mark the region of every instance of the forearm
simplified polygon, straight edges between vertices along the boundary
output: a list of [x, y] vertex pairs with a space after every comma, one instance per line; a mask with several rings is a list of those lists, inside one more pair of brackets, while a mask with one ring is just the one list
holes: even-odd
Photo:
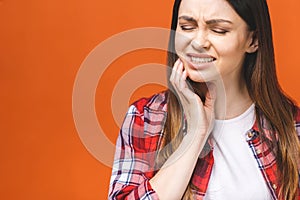
[[181, 199], [193, 173], [196, 164], [200, 153], [206, 141], [206, 137], [202, 136], [198, 137], [191, 133], [188, 133], [183, 139], [181, 143], [177, 149], [168, 159], [157, 173], [150, 181], [150, 183], [158, 195], [160, 200], [173, 200]]

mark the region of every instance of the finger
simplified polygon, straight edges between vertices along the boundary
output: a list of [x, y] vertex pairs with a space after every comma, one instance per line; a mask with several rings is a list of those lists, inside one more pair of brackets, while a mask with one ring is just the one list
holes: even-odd
[[186, 70], [184, 70], [181, 76], [179, 86], [182, 91], [184, 88], [187, 88], [186, 77], [187, 79], [187, 74]]
[[[181, 97], [185, 99], [186, 102], [191, 103], [197, 103], [198, 105], [199, 101], [202, 105], [202, 103], [199, 97], [189, 86], [188, 88], [188, 84], [186, 80], [188, 75], [186, 70], [183, 70], [183, 72], [181, 74], [179, 82], [179, 86], [178, 91], [179, 89], [181, 93]], [[183, 65], [182, 67], [184, 67]]]
[[183, 91], [187, 89], [188, 89], [186, 81], [187, 75], [187, 73], [185, 69], [184, 71], [184, 66], [182, 62], [181, 62], [179, 66], [178, 65], [177, 75], [175, 83], [176, 87], [180, 100], [185, 102], [188, 103], [189, 101], [185, 95], [184, 95]]
[[182, 84], [182, 80], [184, 75], [183, 74], [183, 63], [180, 61], [177, 66], [176, 71], [174, 75], [174, 87], [178, 96], [180, 100], [180, 101], [184, 101], [184, 97], [181, 90], [182, 90], [181, 86]]
[[172, 77], [171, 82], [173, 86], [176, 91], [177, 92], [178, 92], [179, 86], [179, 80], [182, 73], [183, 65], [182, 67], [182, 63], [179, 59], [174, 65], [172, 73]]
[[180, 91], [178, 82], [179, 78], [181, 75], [178, 74], [181, 73], [182, 69], [183, 68], [182, 63], [180, 59], [178, 59], [175, 63], [172, 69], [172, 72], [170, 77], [170, 81], [173, 87], [175, 93], [179, 101], [179, 103], [184, 104], [186, 104], [186, 100], [184, 100], [182, 93]]
[[187, 78], [188, 74], [187, 76], [187, 72], [188, 71], [184, 70], [181, 75], [180, 80], [179, 87], [182, 93], [185, 97], [187, 99], [191, 99], [187, 101], [191, 102], [190, 101], [190, 100], [195, 99], [197, 95], [189, 88], [191, 87], [188, 87]]
[[198, 103], [202, 104], [202, 101], [201, 101], [199, 96], [190, 89], [187, 87], [186, 87], [181, 91], [187, 102], [191, 104], [195, 103], [199, 104]]
[[182, 98], [186, 99], [185, 100], [185, 101], [190, 102], [190, 101], [186, 95], [184, 94], [186, 94], [185, 90], [190, 90], [187, 85], [186, 78], [187, 78], [187, 74], [186, 70], [184, 70], [180, 78], [179, 83], [179, 89], [181, 93]]
[[180, 61], [178, 64], [177, 68], [176, 69], [176, 73], [174, 75], [174, 84], [176, 85], [177, 89], [180, 89], [180, 80], [182, 75], [183, 67], [183, 63]]
[[178, 93], [177, 78], [178, 80], [178, 68], [180, 64], [180, 60], [178, 59], [175, 63], [173, 67], [172, 72], [170, 79], [170, 81], [176, 93]]
[[208, 89], [208, 90], [206, 94], [205, 107], [211, 110], [215, 109], [214, 108], [214, 104], [216, 97], [216, 86], [212, 83], [210, 83], [207, 85]]
[[[187, 71], [183, 69], [185, 68], [181, 60], [174, 65], [173, 77], [172, 83], [175, 90], [184, 110], [186, 110], [188, 106], [193, 104], [196, 105], [200, 104], [203, 110], [203, 105], [201, 100], [200, 99], [188, 86], [186, 81], [187, 75]], [[196, 108], [191, 108], [194, 109]]]
[[178, 59], [174, 64], [173, 69], [172, 67], [172, 72], [169, 79], [172, 84], [174, 84], [171, 82], [173, 82], [175, 74], [176, 74], [177, 68], [180, 60]]

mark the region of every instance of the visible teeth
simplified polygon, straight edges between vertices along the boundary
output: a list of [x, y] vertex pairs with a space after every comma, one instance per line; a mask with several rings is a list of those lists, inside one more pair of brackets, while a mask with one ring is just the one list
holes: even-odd
[[192, 62], [197, 63], [206, 63], [211, 62], [215, 59], [211, 58], [203, 58], [195, 57], [191, 57]]

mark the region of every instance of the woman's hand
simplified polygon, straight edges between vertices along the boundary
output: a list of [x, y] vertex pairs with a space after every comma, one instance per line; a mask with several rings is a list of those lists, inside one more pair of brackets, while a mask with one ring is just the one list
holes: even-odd
[[200, 153], [205, 145], [207, 138], [213, 127], [214, 115], [214, 111], [215, 89], [214, 85], [208, 85], [208, 91], [206, 95], [206, 100], [204, 106], [198, 95], [191, 90], [186, 83], [187, 73], [184, 69], [183, 64], [179, 59], [174, 65], [172, 73], [170, 77], [170, 81], [177, 93], [185, 114], [187, 122], [187, 133], [176, 150], [171, 155], [167, 160], [162, 167], [152, 179], [150, 179], [150, 183], [158, 195], [160, 200], [177, 199], [181, 199], [189, 182], [198, 159]]
[[206, 139], [209, 134], [212, 130], [214, 122], [214, 103], [216, 95], [216, 90], [215, 85], [211, 83], [207, 83], [208, 89], [206, 96], [205, 104], [203, 104], [199, 96], [192, 91], [187, 84], [186, 80], [187, 76], [187, 73], [184, 67], [182, 62], [179, 58], [175, 63], [173, 67], [172, 73], [170, 77], [170, 81], [174, 88], [177, 94], [186, 117], [188, 130], [187, 131], [188, 134], [192, 134], [199, 137], [199, 135]]

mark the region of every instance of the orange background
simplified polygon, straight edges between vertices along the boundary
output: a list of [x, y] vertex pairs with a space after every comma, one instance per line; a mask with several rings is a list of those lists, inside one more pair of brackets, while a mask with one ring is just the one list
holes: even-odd
[[[91, 200], [106, 199], [111, 169], [98, 161], [87, 151], [81, 142], [75, 128], [72, 115], [72, 91], [76, 74], [83, 60], [94, 47], [114, 34], [133, 28], [151, 26], [168, 28], [171, 20], [171, 7], [173, 0], [163, 0], [142, 1], [134, 0], [126, 1], [66, 0], [62, 1], [54, 0], [29, 0], [25, 1], [17, 0], [0, 0], [0, 52], [1, 138], [0, 153], [1, 157], [0, 172], [0, 199], [70, 199], [74, 200], [85, 199]], [[299, 34], [300, 6], [300, 0], [288, 0], [283, 3], [279, 0], [269, 0], [275, 43], [276, 57], [280, 82], [285, 91], [296, 100], [300, 102], [300, 95], [298, 79], [300, 73], [298, 49], [300, 42]], [[109, 105], [113, 85], [120, 76], [137, 64], [153, 62], [164, 63], [164, 53], [153, 50], [145, 50], [131, 53], [120, 58], [112, 65], [98, 85], [96, 107], [98, 116], [102, 124], [107, 124], [106, 131], [108, 137], [114, 142], [118, 133], [118, 128], [113, 121]], [[148, 85], [136, 92], [131, 100], [150, 94], [163, 88]], [[124, 66], [117, 70], [116, 66]], [[115, 78], [110, 78], [113, 73]]]

